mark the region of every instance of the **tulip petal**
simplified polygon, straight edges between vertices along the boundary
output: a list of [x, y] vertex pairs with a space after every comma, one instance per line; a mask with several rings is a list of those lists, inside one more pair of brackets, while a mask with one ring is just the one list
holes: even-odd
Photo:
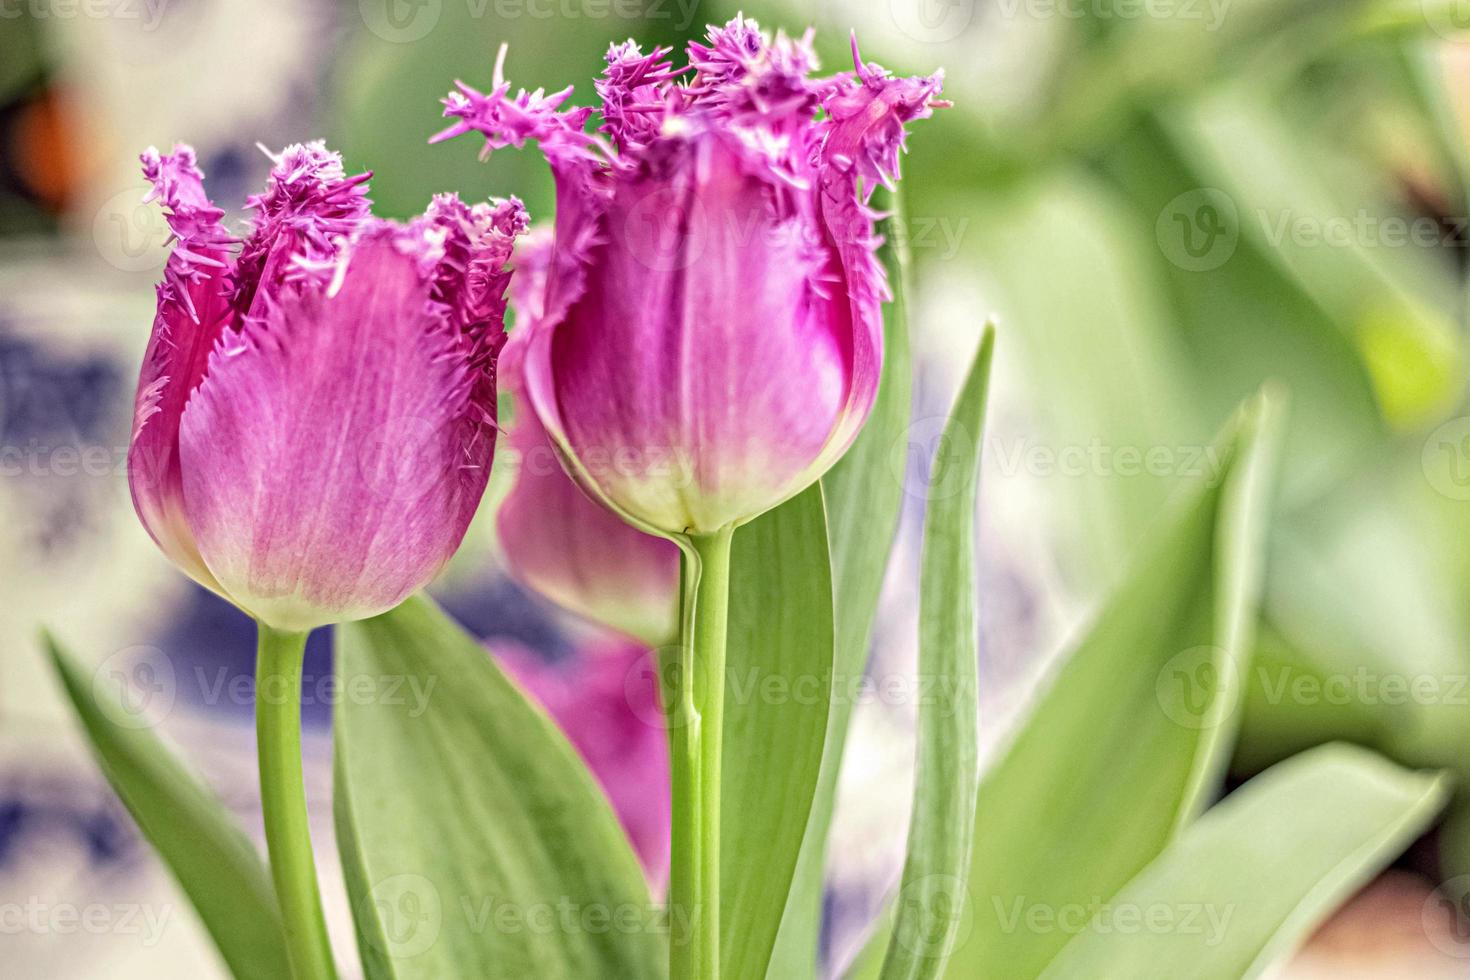
[[769, 182], [746, 172], [742, 156], [722, 137], [710, 134], [677, 145], [693, 158], [670, 167], [673, 178], [620, 183], [603, 216], [609, 244], [596, 248], [583, 293], [558, 324], [547, 323], [549, 342], [528, 348], [528, 380], [539, 414], [554, 415], [588, 479], [636, 519], [662, 529], [708, 531], [763, 511], [803, 488], [802, 478], [827, 444], [849, 395], [852, 358], [851, 324], [832, 317], [814, 282], [822, 259], [800, 221], [777, 215]]
[[209, 373], [184, 415], [180, 435], [186, 513], [204, 560], [237, 603], [275, 628], [296, 629], [373, 615], [392, 607], [431, 578], [458, 547], [488, 479], [494, 440], [493, 387], [479, 383], [476, 353], [431, 298], [434, 272], [431, 227], [423, 223], [411, 229], [376, 226], [352, 248], [332, 289], [285, 290], [270, 304], [263, 318], [226, 337], [210, 356]]
[[128, 459], [129, 486], [135, 508], [146, 530], [166, 555], [200, 583], [218, 592], [222, 589], [201, 558], [183, 514], [178, 432], [183, 409], [205, 375], [210, 351], [231, 321], [231, 238], [221, 224], [222, 212], [207, 199], [193, 149], [179, 144], [167, 155], [150, 148], [142, 157], [144, 175], [155, 185], [150, 197], [160, 200], [178, 244], [167, 261], [163, 282], [158, 287], [158, 308], [140, 373]]

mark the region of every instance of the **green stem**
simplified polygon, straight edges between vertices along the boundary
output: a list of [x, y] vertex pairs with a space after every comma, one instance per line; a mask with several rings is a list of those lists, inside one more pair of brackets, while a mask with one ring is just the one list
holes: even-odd
[[667, 671], [673, 796], [673, 832], [669, 897], [670, 917], [670, 980], [719, 980], [720, 789], [730, 551], [732, 527], [711, 534], [690, 539], [684, 553], [683, 574], [684, 616], [677, 666]]
[[272, 874], [285, 928], [287, 953], [295, 980], [335, 980], [336, 976], [317, 884], [304, 789], [301, 750], [300, 697], [306, 633], [280, 632], [260, 623], [258, 629], [256, 704], [257, 740], [262, 807]]

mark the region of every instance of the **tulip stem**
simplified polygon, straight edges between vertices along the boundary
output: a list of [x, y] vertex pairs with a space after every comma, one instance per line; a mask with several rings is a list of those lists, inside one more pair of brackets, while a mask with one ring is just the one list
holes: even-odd
[[720, 967], [720, 789], [730, 555], [733, 527], [689, 539], [683, 566], [685, 604], [678, 668], [671, 671], [667, 703], [672, 735], [673, 832], [669, 899], [670, 917], [670, 980], [718, 980]]
[[284, 925], [287, 954], [295, 980], [335, 980], [336, 974], [319, 894], [310, 835], [302, 769], [300, 700], [306, 633], [278, 631], [261, 623], [258, 627], [256, 703], [257, 744], [262, 805], [272, 875]]

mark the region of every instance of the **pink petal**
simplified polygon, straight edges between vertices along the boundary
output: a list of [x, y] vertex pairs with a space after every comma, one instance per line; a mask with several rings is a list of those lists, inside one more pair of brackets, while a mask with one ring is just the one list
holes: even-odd
[[369, 232], [352, 250], [338, 290], [288, 290], [261, 321], [225, 338], [210, 355], [209, 376], [184, 414], [180, 432], [185, 510], [205, 562], [236, 603], [277, 628], [299, 629], [383, 612], [428, 582], [457, 548], [485, 487], [494, 444], [493, 393], [476, 381], [476, 355], [431, 296], [435, 268], [427, 224], [406, 231], [384, 225]]
[[679, 143], [664, 179], [620, 183], [602, 218], [608, 242], [592, 251], [583, 292], [561, 321], [538, 328], [528, 347], [528, 389], [544, 422], [558, 426], [598, 492], [636, 519], [659, 529], [709, 531], [762, 512], [805, 487], [810, 468], [820, 461], [848, 397], [852, 372], [851, 323], [820, 296], [813, 279], [822, 260], [810, 223], [776, 214], [769, 182], [746, 172], [744, 157], [722, 137], [710, 135]]
[[184, 516], [178, 440], [180, 418], [189, 399], [204, 377], [210, 350], [234, 320], [230, 305], [233, 240], [221, 225], [222, 212], [207, 199], [192, 148], [180, 144], [167, 156], [150, 149], [142, 157], [145, 176], [155, 184], [151, 197], [159, 199], [178, 242], [166, 265], [164, 279], [158, 289], [158, 309], [140, 373], [128, 459], [129, 484], [134, 506], [144, 527], [166, 555], [200, 583], [218, 592], [221, 588], [201, 558]]

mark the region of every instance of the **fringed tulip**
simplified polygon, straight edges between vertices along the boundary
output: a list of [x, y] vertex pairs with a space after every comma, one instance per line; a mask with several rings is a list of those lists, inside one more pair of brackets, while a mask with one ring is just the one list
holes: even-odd
[[364, 191], [367, 175], [347, 176], [337, 155], [315, 143], [288, 147], [277, 160], [266, 192], [251, 199], [252, 227], [243, 241], [231, 237], [207, 196], [191, 149], [181, 145], [168, 155], [150, 149], [141, 159], [177, 241], [168, 261], [139, 384], [129, 462], [131, 492], [141, 521], [162, 550], [187, 573], [276, 630], [293, 631], [382, 613], [428, 582], [456, 550], [485, 489], [495, 441], [496, 358], [503, 341], [507, 258], [526, 217], [517, 200], [468, 206], [452, 196], [436, 197], [426, 214], [403, 226], [373, 217]]
[[543, 258], [549, 257], [549, 241], [538, 236], [534, 244], [523, 243], [516, 252], [517, 273], [512, 298], [518, 328], [501, 359], [502, 378], [517, 400], [517, 414], [507, 436], [518, 463], [514, 481], [497, 514], [498, 537], [509, 570], [522, 583], [568, 610], [656, 648], [678, 640], [679, 552], [673, 542], [638, 531], [592, 499], [567, 476], [538, 418], [526, 405], [520, 377], [524, 338], [531, 322], [540, 314], [540, 291], [545, 282]]
[[868, 198], [873, 186], [895, 178], [907, 123], [940, 106], [941, 75], [899, 79], [854, 54], [855, 71], [816, 79], [810, 38], [770, 37], [739, 17], [688, 47], [689, 68], [675, 69], [661, 48], [644, 55], [632, 41], [611, 47], [599, 91], [602, 123], [596, 134], [584, 130], [592, 108], [561, 109], [571, 90], [511, 94], [499, 61], [488, 93], [461, 84], [446, 100], [445, 114], [456, 121], [435, 140], [477, 131], [486, 138], [486, 151], [536, 140], [553, 169], [557, 196], [554, 250], [541, 315], [526, 339], [525, 385], [529, 402], [578, 480], [630, 522], [658, 533], [696, 537], [741, 524], [798, 493], [828, 469], [851, 444], [875, 400], [882, 355], [881, 305], [888, 295]]

